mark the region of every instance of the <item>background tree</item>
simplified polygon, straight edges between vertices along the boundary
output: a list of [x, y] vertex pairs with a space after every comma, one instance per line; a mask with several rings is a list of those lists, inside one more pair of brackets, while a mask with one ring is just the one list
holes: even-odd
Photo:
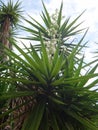
[[[4, 60], [4, 55], [3, 50], [4, 50], [3, 46], [7, 46], [5, 47], [12, 49], [12, 46], [8, 39], [11, 38], [12, 38], [13, 34], [14, 36], [14, 31], [16, 28], [18, 24], [19, 20], [21, 16], [21, 11], [22, 13], [20, 5], [21, 4], [18, 0], [14, 5], [13, 2], [10, 0], [9, 1], [6, 5], [3, 1], [0, 1], [0, 42], [1, 46], [0, 49], [1, 47], [0, 52], [1, 54], [0, 55], [1, 59], [3, 56], [3, 58], [0, 62], [2, 62], [2, 60]], [[5, 58], [6, 60], [6, 55]]]
[[[11, 0], [6, 4], [2, 1], [0, 1], [0, 66], [4, 63], [2, 62], [6, 62], [6, 65], [10, 64], [8, 62], [7, 56], [4, 52], [4, 48], [6, 47], [10, 49], [11, 51], [12, 49], [12, 45], [10, 41], [9, 40], [9, 39], [13, 39], [14, 41], [15, 35], [15, 30], [19, 28], [17, 28], [18, 26], [18, 25], [21, 15], [21, 6], [20, 8], [21, 3], [18, 1], [14, 4]], [[1, 97], [2, 93], [6, 93], [8, 90], [9, 86], [7, 82], [5, 81], [1, 81], [0, 79], [0, 95]], [[6, 111], [6, 107], [9, 103], [6, 102], [6, 100], [2, 100], [1, 102], [0, 100], [0, 115], [1, 113], [1, 112]], [[1, 70], [6, 71], [7, 71], [6, 74], [9, 70], [5, 70], [4, 67], [1, 69], [0, 68], [0, 77], [3, 76], [1, 77], [5, 77], [4, 74], [4, 72], [1, 72]], [[7, 115], [4, 119], [3, 117], [1, 121], [0, 119], [0, 124], [1, 124], [7, 120], [8, 116]], [[3, 109], [3, 111], [1, 111], [2, 107]], [[10, 69], [10, 74], [11, 74], [11, 70]], [[7, 59], [7, 63], [6, 61]]]

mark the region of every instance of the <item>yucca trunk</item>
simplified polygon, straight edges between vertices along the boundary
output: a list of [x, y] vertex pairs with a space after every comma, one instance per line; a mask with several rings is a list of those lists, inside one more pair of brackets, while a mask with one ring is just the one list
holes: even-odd
[[[10, 18], [7, 16], [3, 23], [1, 24], [1, 38], [0, 41], [1, 41], [0, 57], [1, 56], [1, 59], [0, 62], [1, 64], [9, 59], [8, 58], [4, 51], [5, 48], [4, 48], [4, 46], [7, 47], [7, 48], [12, 49], [12, 47], [11, 44], [9, 43], [9, 40], [8, 40], [10, 36], [10, 25], [11, 25]], [[8, 117], [6, 117], [1, 122], [4, 123], [8, 119]], [[8, 127], [8, 126], [7, 126]], [[8, 128], [7, 129], [8, 129]]]
[[2, 36], [1, 40], [4, 45], [9, 48], [10, 48], [10, 45], [8, 40], [10, 33], [10, 19], [11, 18], [7, 17], [2, 25]]
[[[12, 49], [11, 43], [10, 45], [8, 38], [9, 40], [10, 34], [10, 27], [11, 23], [10, 22], [10, 18], [7, 16], [4, 22], [1, 26], [1, 44], [6, 47]], [[0, 55], [4, 58], [0, 61], [3, 62], [7, 60], [7, 56], [5, 56], [4, 51], [4, 47], [2, 47], [2, 49], [0, 53], [2, 54]]]

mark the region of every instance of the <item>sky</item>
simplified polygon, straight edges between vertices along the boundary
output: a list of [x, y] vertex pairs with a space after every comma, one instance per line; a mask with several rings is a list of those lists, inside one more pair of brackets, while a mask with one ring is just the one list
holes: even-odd
[[[89, 49], [87, 49], [85, 53], [87, 54], [85, 55], [90, 57], [93, 55], [90, 52], [98, 48], [98, 45], [95, 44], [95, 42], [98, 42], [98, 0], [44, 0], [43, 1], [46, 6], [46, 7], [50, 14], [51, 14], [56, 10], [54, 9], [59, 9], [61, 2], [63, 1], [63, 14], [66, 18], [67, 17], [71, 16], [73, 18], [77, 16], [82, 12], [85, 10], [86, 10], [85, 12], [80, 19], [80, 21], [84, 21], [85, 22], [81, 25], [81, 29], [83, 26], [83, 28], [85, 27], [89, 27], [89, 30], [87, 34], [86, 39], [89, 40], [88, 47], [89, 45]], [[43, 9], [41, 0], [19, 0], [23, 3], [21, 4], [23, 11], [24, 9], [24, 16], [28, 18], [27, 16], [28, 14], [39, 21], [40, 21], [40, 16], [41, 12]], [[5, 3], [9, 0], [3, 0]], [[13, 0], [11, 1], [15, 2], [18, 0]], [[26, 25], [26, 23], [23, 24]]]

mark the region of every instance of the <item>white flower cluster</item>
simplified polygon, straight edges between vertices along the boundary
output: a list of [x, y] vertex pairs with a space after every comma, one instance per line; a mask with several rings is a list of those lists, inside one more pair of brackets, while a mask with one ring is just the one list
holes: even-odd
[[62, 34], [58, 33], [58, 30], [59, 26], [57, 22], [58, 17], [58, 13], [59, 14], [57, 9], [56, 8], [55, 12], [51, 17], [51, 23], [50, 28], [46, 31], [48, 32], [48, 36], [50, 36], [50, 39], [49, 40], [44, 42], [45, 44], [48, 55], [48, 56], [51, 60], [56, 50], [57, 45], [61, 40], [61, 35]]
[[49, 41], [44, 42], [46, 47], [46, 50], [49, 58], [50, 60], [53, 56], [56, 50], [56, 45], [57, 41], [54, 39], [52, 39]]
[[[52, 14], [51, 19], [51, 23], [50, 27], [47, 31], [48, 35], [50, 38], [46, 41], [43, 43], [45, 44], [47, 53], [50, 60], [50, 62], [53, 57], [55, 53], [56, 49], [59, 43], [60, 45], [61, 41], [61, 33], [59, 31], [58, 19], [59, 11], [56, 9], [54, 14]], [[65, 51], [66, 49], [65, 45], [64, 47], [63, 45], [61, 48], [61, 51]], [[64, 17], [65, 16], [62, 16], [62, 20]]]
[[62, 52], [66, 52], [67, 51], [67, 47], [63, 45], [61, 48], [61, 50]]

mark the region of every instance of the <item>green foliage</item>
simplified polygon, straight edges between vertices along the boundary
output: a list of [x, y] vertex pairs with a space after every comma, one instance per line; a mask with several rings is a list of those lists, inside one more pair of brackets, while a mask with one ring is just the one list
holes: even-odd
[[[34, 45], [30, 45], [30, 47], [28, 47], [23, 43], [24, 49], [20, 47], [14, 42], [10, 38], [10, 42], [19, 53], [19, 54], [5, 47], [5, 53], [9, 58], [7, 62], [0, 65], [0, 83], [6, 87], [6, 91], [0, 92], [0, 102], [7, 99], [8, 106], [6, 111], [0, 115], [0, 119], [4, 118], [4, 117], [8, 116], [8, 120], [7, 120], [0, 125], [0, 127], [6, 126], [7, 124], [11, 125], [13, 130], [16, 126], [17, 122], [21, 123], [21, 127], [17, 128], [20, 130], [79, 130], [97, 130], [98, 128], [96, 124], [96, 120], [98, 120], [98, 91], [93, 88], [98, 82], [97, 78], [98, 74], [96, 71], [98, 65], [95, 59], [89, 63], [85, 63], [83, 54], [80, 59], [81, 50], [85, 47], [86, 43], [82, 43], [84, 39], [87, 32], [87, 30], [76, 45], [75, 43], [74, 47], [71, 43], [71, 51], [64, 50], [63, 45], [67, 47], [66, 41], [67, 37], [72, 36], [80, 32], [82, 30], [76, 30], [80, 24], [74, 25], [78, 19], [82, 15], [80, 15], [73, 21], [70, 24], [68, 19], [61, 25], [62, 17], [62, 10], [63, 4], [61, 4], [57, 19], [57, 23], [60, 27], [55, 28], [56, 32], [54, 37], [50, 36], [46, 30], [50, 29], [52, 20], [43, 2], [44, 11], [41, 16], [45, 24], [45, 27], [41, 25], [37, 21], [32, 18], [33, 22], [26, 20], [28, 22], [36, 29], [32, 29], [27, 27], [23, 27], [27, 31], [32, 33], [32, 37], [31, 40], [35, 40], [40, 41], [39, 46]], [[51, 46], [54, 44], [56, 45], [55, 48], [48, 48], [48, 42]], [[59, 36], [57, 37], [55, 36], [59, 34], [61, 39], [58, 41]], [[55, 38], [55, 42], [51, 41]], [[89, 65], [93, 65], [93, 67], [89, 67]], [[34, 20], [36, 23], [34, 25]], [[95, 65], [92, 64], [95, 63]]]
[[21, 3], [20, 4], [19, 0], [14, 4], [12, 4], [14, 3], [10, 0], [9, 1], [7, 4], [7, 5], [2, 1], [0, 1], [0, 22], [1, 24], [4, 23], [5, 19], [8, 17], [10, 20], [13, 27], [13, 25], [16, 26], [21, 16], [21, 11], [22, 13], [20, 5]]
[[[29, 108], [31, 111], [23, 126], [24, 130], [28, 128], [30, 130], [35, 129], [33, 128], [40, 129], [44, 129], [44, 122], [47, 121], [45, 128], [49, 129], [51, 128], [55, 130], [56, 129], [76, 129], [74, 130], [82, 129], [80, 130], [85, 129], [85, 130], [89, 129], [93, 130], [94, 129], [98, 130], [97, 129], [91, 121], [92, 120], [97, 117], [98, 110], [97, 101], [98, 100], [97, 91], [93, 91], [89, 90], [92, 89], [96, 83], [96, 78], [91, 84], [87, 85], [88, 80], [97, 76], [98, 76], [98, 74], [94, 73], [97, 67], [97, 65], [88, 71], [86, 74], [82, 75], [82, 69], [85, 69], [88, 65], [84, 67], [83, 57], [79, 60], [75, 61], [74, 58], [80, 46], [79, 47], [80, 41], [77, 45], [73, 50], [71, 54], [67, 57], [65, 57], [64, 53], [59, 54], [58, 48], [55, 53], [53, 58], [50, 63], [50, 61], [48, 57], [46, 49], [44, 45], [44, 41], [40, 40], [41, 41], [41, 49], [40, 54], [34, 49], [32, 45], [31, 46], [29, 50], [24, 44], [24, 46], [27, 53], [26, 53], [19, 47], [14, 43], [13, 44], [15, 48], [19, 51], [22, 56], [22, 57], [19, 56], [14, 52], [6, 48], [6, 53], [9, 57], [11, 60], [12, 65], [4, 65], [6, 66], [4, 67], [9, 69], [9, 73], [8, 72], [6, 73], [10, 76], [5, 79], [4, 77], [0, 77], [1, 80], [5, 80], [6, 81], [13, 86], [14, 83], [18, 91], [13, 91], [13, 95], [8, 92], [0, 97], [1, 100], [6, 98], [10, 98], [12, 99], [17, 97], [26, 96], [28, 95], [33, 97], [32, 101], [36, 99], [36, 104], [33, 108]], [[9, 75], [11, 71], [15, 77]], [[27, 105], [30, 103], [28, 102], [25, 104]], [[33, 122], [34, 124], [31, 123]]]

